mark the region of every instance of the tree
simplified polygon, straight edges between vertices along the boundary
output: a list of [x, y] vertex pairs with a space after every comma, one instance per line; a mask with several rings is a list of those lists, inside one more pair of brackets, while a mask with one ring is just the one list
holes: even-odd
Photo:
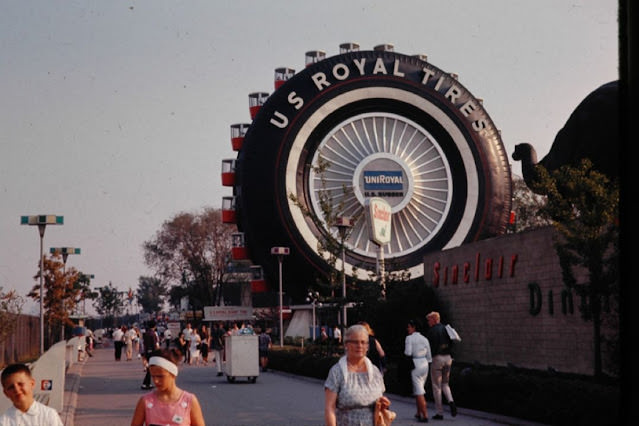
[[[208, 305], [214, 305], [219, 298], [219, 292], [228, 254], [231, 248], [231, 234], [234, 228], [222, 222], [220, 209], [206, 208], [200, 214], [180, 213], [164, 223], [153, 239], [146, 241], [143, 245], [145, 263], [153, 270], [158, 278], [169, 285], [182, 286], [189, 295], [191, 304], [198, 308]], [[187, 275], [193, 278], [189, 280], [183, 279]]]
[[0, 287], [0, 344], [15, 331], [17, 323], [17, 319], [21, 312], [24, 301], [22, 297], [17, 294], [15, 290], [11, 290], [5, 293], [2, 287]]
[[113, 286], [111, 282], [106, 286], [97, 288], [99, 295], [94, 301], [93, 306], [99, 314], [105, 317], [116, 317], [121, 314], [124, 302], [124, 297], [123, 293]]
[[513, 227], [509, 227], [509, 232], [514, 233], [545, 226], [552, 224], [550, 220], [540, 215], [541, 208], [545, 205], [546, 199], [544, 196], [535, 193], [529, 188], [521, 177], [513, 176], [513, 201], [512, 205], [516, 220]]
[[74, 285], [78, 290], [79, 294], [79, 299], [75, 302], [77, 307], [87, 299], [91, 300], [95, 300], [98, 296], [98, 292], [92, 291], [90, 287], [91, 281], [92, 276], [84, 273], [80, 272], [76, 281]]
[[136, 293], [138, 303], [142, 308], [142, 312], [152, 313], [160, 311], [164, 302], [164, 298], [167, 293], [167, 285], [157, 278], [151, 277], [139, 276], [139, 284]]
[[[335, 297], [336, 291], [341, 285], [340, 279], [344, 279], [345, 270], [338, 271], [336, 264], [338, 258], [342, 252], [345, 242], [352, 231], [352, 227], [346, 228], [344, 234], [333, 234], [330, 230], [337, 227], [338, 218], [344, 215], [345, 200], [353, 192], [343, 185], [339, 190], [343, 196], [337, 206], [334, 202], [334, 191], [328, 188], [325, 173], [330, 163], [320, 155], [317, 164], [312, 166], [313, 171], [320, 179], [320, 189], [316, 192], [322, 217], [318, 217], [308, 205], [292, 193], [287, 196], [300, 210], [303, 214], [311, 220], [318, 229], [324, 230], [318, 238], [317, 247], [317, 252], [319, 256], [325, 259], [326, 263], [330, 266], [330, 270], [326, 276], [317, 278], [315, 286], [325, 294], [329, 294], [332, 299], [342, 304], [348, 302], [340, 297]], [[359, 217], [350, 217], [355, 222]], [[351, 279], [347, 281], [355, 281]]]
[[[77, 284], [79, 273], [74, 267], [65, 268], [61, 255], [56, 253], [48, 257], [44, 256], [43, 267], [43, 285], [44, 291], [43, 300], [43, 304], [45, 320], [49, 326], [49, 335], [51, 338], [51, 325], [57, 325], [61, 331], [65, 325], [74, 325], [69, 317], [81, 295], [81, 286]], [[40, 287], [37, 283], [28, 294], [27, 296], [37, 301], [40, 299]], [[40, 275], [40, 269], [34, 277], [35, 281], [39, 281]]]
[[[592, 163], [588, 160], [582, 160], [577, 167], [564, 166], [550, 174], [540, 166], [539, 190], [547, 194], [547, 202], [540, 212], [546, 218], [551, 220], [559, 235], [555, 243], [565, 285], [576, 292], [582, 299], [580, 309], [583, 319], [593, 321], [594, 346], [594, 366], [595, 376], [602, 376], [601, 338], [602, 308], [612, 298], [618, 298], [619, 260], [619, 185], [617, 181], [611, 182], [606, 176], [592, 168]], [[578, 282], [577, 268], [587, 271], [587, 282]]]

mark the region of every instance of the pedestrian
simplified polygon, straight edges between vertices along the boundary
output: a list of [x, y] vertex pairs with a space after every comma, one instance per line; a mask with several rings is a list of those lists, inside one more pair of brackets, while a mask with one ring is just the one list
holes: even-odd
[[28, 366], [24, 364], [11, 364], [2, 370], [0, 381], [2, 385], [4, 395], [12, 402], [12, 406], [7, 409], [0, 417], [0, 426], [9, 426], [18, 425], [33, 426], [48, 425], [55, 426], [64, 426], [56, 410], [45, 405], [35, 400], [34, 395], [35, 381]]
[[198, 365], [200, 361], [200, 347], [201, 339], [198, 333], [197, 329], [193, 329], [191, 333], [191, 337], [189, 341], [189, 365], [193, 364]]
[[342, 342], [342, 336], [341, 331], [338, 325], [335, 325], [333, 329], [333, 337], [336, 347], [340, 345]]
[[183, 329], [184, 339], [186, 341], [186, 345], [185, 356], [184, 362], [190, 364], [190, 343], [191, 335], [193, 330], [191, 324], [192, 323], [187, 323], [185, 328]]
[[326, 426], [351, 425], [374, 425], [374, 413], [372, 409], [378, 400], [387, 408], [390, 404], [389, 400], [383, 396], [385, 389], [384, 381], [380, 371], [366, 356], [368, 345], [368, 333], [362, 325], [357, 324], [348, 328], [344, 333], [345, 355], [331, 368], [324, 384], [325, 388], [325, 422]]
[[217, 376], [222, 376], [222, 356], [224, 348], [224, 341], [225, 331], [222, 323], [221, 322], [215, 325], [211, 333], [211, 348], [216, 366], [217, 372]]
[[85, 337], [85, 350], [87, 354], [91, 357], [93, 356], [93, 335], [91, 331], [87, 330]]
[[186, 359], [187, 343], [184, 337], [184, 333], [180, 332], [176, 342], [176, 345], [179, 350], [182, 354], [183, 355], [183, 359]]
[[118, 328], [113, 331], [112, 335], [113, 343], [114, 341], [115, 358], [116, 362], [121, 360], [122, 348], [124, 343], [123, 341], [124, 337], [124, 333], [122, 329]]
[[166, 349], [169, 349], [170, 347], [171, 342], [172, 338], [172, 333], [170, 329], [171, 328], [166, 328], [163, 334], [165, 343], [166, 343]]
[[229, 329], [229, 335], [239, 335], [240, 329], [238, 326], [237, 322], [236, 322], [232, 324], [234, 325]]
[[375, 336], [374, 330], [370, 326], [367, 322], [361, 321], [357, 323], [364, 326], [369, 334], [369, 344], [368, 348], [367, 357], [372, 361], [374, 365], [378, 367], [384, 376], [386, 370], [386, 360], [385, 353], [380, 342]]
[[325, 327], [321, 327], [320, 336], [321, 343], [322, 342], [327, 342], [328, 340], [328, 335]]
[[140, 330], [138, 326], [134, 326], [133, 329], [135, 331], [135, 335], [133, 339], [133, 351], [138, 354], [137, 355], [137, 359], [141, 358], [142, 352], [140, 348], [141, 346], [140, 342], [141, 338], [141, 334]]
[[428, 339], [416, 330], [416, 322], [411, 320], [407, 325], [407, 335], [405, 339], [405, 347], [404, 354], [412, 358], [414, 367], [411, 371], [411, 375], [413, 390], [413, 394], [416, 399], [417, 413], [415, 416], [419, 422], [428, 422], [427, 405], [425, 397], [425, 384], [428, 376], [429, 366], [429, 362], [432, 361], [431, 349]]
[[432, 355], [431, 378], [432, 387], [436, 410], [436, 414], [433, 418], [439, 420], [443, 420], [442, 391], [447, 400], [452, 417], [457, 416], [457, 408], [453, 398], [449, 383], [452, 360], [451, 350], [452, 342], [447, 332], [445, 327], [440, 321], [440, 314], [434, 311], [429, 313], [426, 317], [430, 328], [427, 333], [427, 337], [432, 346]]
[[208, 359], [210, 343], [210, 334], [208, 329], [206, 325], [202, 324], [201, 326], [200, 335], [201, 342], [200, 343], [200, 350], [202, 364], [206, 366], [208, 363]]
[[258, 337], [258, 348], [260, 364], [262, 372], [266, 372], [268, 364], [268, 352], [272, 345], [272, 341], [270, 337], [267, 333], [265, 328], [262, 328], [261, 332]]
[[124, 338], [124, 343], [126, 358], [127, 361], [131, 361], [133, 354], [133, 340], [136, 334], [133, 328], [129, 329], [125, 326], [123, 326]]
[[147, 324], [147, 327], [143, 335], [144, 355], [146, 370], [145, 376], [141, 388], [144, 389], [150, 389], [153, 387], [151, 383], [151, 376], [149, 368], [149, 361], [151, 357], [152, 353], [160, 347], [159, 343], [159, 339], [158, 335], [156, 331], [156, 324], [154, 320], [150, 320]]
[[138, 402], [130, 426], [138, 426], [160, 424], [175, 424], [197, 426], [204, 426], [205, 422], [199, 401], [195, 395], [179, 388], [176, 384], [176, 378], [178, 374], [178, 365], [182, 357], [176, 349], [155, 351], [149, 360], [149, 370], [156, 389], [140, 398]]

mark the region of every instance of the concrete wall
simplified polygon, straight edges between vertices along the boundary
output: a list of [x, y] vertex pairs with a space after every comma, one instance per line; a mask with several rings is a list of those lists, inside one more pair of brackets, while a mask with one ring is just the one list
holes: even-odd
[[[583, 321], [579, 311], [580, 300], [573, 291], [573, 309], [562, 310], [562, 292], [565, 288], [561, 276], [561, 271], [552, 240], [553, 228], [545, 228], [462, 245], [457, 248], [425, 255], [425, 285], [433, 286], [442, 306], [442, 323], [451, 323], [461, 335], [463, 341], [456, 345], [456, 360], [493, 365], [513, 364], [520, 367], [539, 369], [553, 368], [559, 371], [586, 374], [593, 374], [593, 333], [592, 322]], [[540, 292], [531, 291], [529, 283], [536, 283]], [[538, 312], [531, 312], [531, 304]]]

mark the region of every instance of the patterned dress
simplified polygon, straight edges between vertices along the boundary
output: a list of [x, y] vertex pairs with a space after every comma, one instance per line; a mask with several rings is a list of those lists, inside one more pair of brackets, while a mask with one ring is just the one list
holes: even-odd
[[370, 365], [373, 369], [372, 380], [369, 380], [369, 376], [368, 372], [357, 373], [353, 372], [347, 372], [347, 377], [344, 376], [343, 369], [336, 363], [331, 369], [325, 382], [324, 387], [337, 394], [336, 413], [337, 425], [342, 426], [372, 426], [374, 423], [374, 405], [377, 399], [383, 395], [385, 388], [382, 374], [377, 367]]
[[154, 392], [144, 395], [143, 399], [145, 406], [145, 423], [148, 425], [174, 425], [187, 426], [191, 424], [190, 413], [193, 394], [183, 391], [181, 396], [176, 402], [170, 403], [163, 402], [158, 400]]

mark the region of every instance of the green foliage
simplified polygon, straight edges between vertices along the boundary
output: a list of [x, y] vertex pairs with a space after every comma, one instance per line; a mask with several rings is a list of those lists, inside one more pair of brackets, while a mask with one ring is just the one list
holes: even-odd
[[406, 325], [409, 320], [415, 320], [419, 323], [425, 325], [419, 330], [423, 332], [427, 329], [425, 318], [427, 313], [438, 308], [434, 292], [431, 287], [424, 285], [423, 278], [406, 281], [398, 280], [388, 282], [388, 294], [386, 300], [377, 299], [369, 299], [365, 303], [359, 304], [351, 311], [349, 322], [366, 321], [373, 329], [376, 337], [382, 345], [389, 359], [403, 358], [404, 341], [406, 334]]
[[136, 296], [138, 303], [142, 308], [142, 311], [148, 313], [154, 313], [160, 311], [164, 302], [164, 298], [168, 291], [167, 286], [158, 278], [144, 276], [140, 276], [138, 287], [136, 291]]
[[[549, 175], [542, 167], [540, 173], [540, 185], [548, 194], [548, 201], [540, 213], [550, 219], [561, 236], [555, 246], [559, 255], [565, 284], [576, 290], [578, 294], [590, 297], [609, 296], [617, 291], [619, 250], [619, 228], [618, 224], [619, 188], [617, 181], [612, 183], [602, 174], [592, 169], [591, 161], [585, 160], [577, 167], [563, 167]], [[589, 274], [589, 283], [578, 283], [575, 274], [575, 267], [585, 268]], [[582, 313], [586, 319], [592, 318], [593, 308], [600, 308], [599, 304], [587, 306]]]
[[[201, 213], [180, 213], [164, 223], [153, 239], [146, 241], [143, 245], [145, 263], [154, 271], [156, 276], [163, 282], [176, 287], [182, 287], [181, 291], [171, 292], [171, 304], [175, 302], [174, 294], [188, 295], [192, 304], [197, 307], [215, 304], [225, 268], [226, 259], [231, 249], [231, 236], [234, 227], [222, 222], [220, 209], [206, 208]], [[190, 279], [184, 279], [187, 274]]]
[[93, 304], [98, 314], [107, 317], [114, 317], [119, 316], [122, 312], [124, 301], [124, 295], [109, 282], [108, 286], [100, 287], [98, 288], [99, 296], [94, 300]]
[[450, 382], [458, 406], [516, 417], [545, 424], [562, 425], [606, 425], [618, 424], [620, 392], [619, 383], [612, 381], [598, 383], [585, 376], [524, 369], [513, 367], [501, 367], [463, 364], [454, 362]]
[[[513, 367], [501, 367], [453, 362], [450, 381], [454, 397], [458, 407], [494, 413], [546, 424], [592, 426], [619, 424], [619, 412], [620, 390], [619, 383], [611, 380], [601, 383], [594, 382], [590, 378], [578, 375], [524, 369]], [[308, 347], [304, 350], [291, 348], [275, 348], [269, 352], [269, 368], [323, 380], [327, 377], [329, 370], [339, 360], [338, 356], [320, 356], [321, 352]], [[406, 396], [411, 395], [410, 372], [412, 365], [402, 366], [397, 360], [389, 363], [384, 379], [387, 393]], [[433, 400], [430, 380], [426, 386], [426, 395], [430, 405]]]
[[339, 356], [333, 356], [327, 357], [323, 356], [319, 356], [314, 352], [302, 353], [297, 349], [283, 349], [275, 348], [269, 352], [269, 368], [294, 374], [321, 379], [326, 378], [331, 367], [339, 360]]
[[[79, 271], [72, 267], [66, 268], [62, 259], [62, 254], [56, 253], [48, 257], [44, 255], [43, 262], [43, 287], [44, 293], [43, 302], [44, 314], [49, 327], [53, 324], [60, 326], [69, 325], [74, 325], [69, 316], [74, 309], [80, 299], [84, 287], [82, 283], [78, 282], [80, 275]], [[40, 276], [39, 263], [38, 265], [38, 271], [33, 278], [37, 282], [27, 295], [29, 297], [36, 301], [40, 300], [40, 288], [39, 284]]]
[[[314, 225], [319, 231], [317, 250], [318, 255], [323, 258], [331, 268], [328, 276], [319, 278], [315, 286], [324, 295], [331, 295], [336, 302], [343, 303], [343, 299], [334, 297], [341, 285], [341, 280], [344, 272], [337, 269], [337, 260], [341, 254], [345, 243], [353, 228], [345, 228], [344, 234], [336, 233], [330, 230], [336, 229], [337, 219], [345, 214], [345, 208], [344, 201], [353, 191], [343, 185], [339, 190], [340, 195], [344, 195], [338, 204], [334, 203], [336, 192], [328, 187], [324, 172], [330, 164], [320, 154], [316, 165], [311, 166], [313, 170], [320, 179], [320, 188], [316, 193], [321, 214], [321, 218], [307, 205], [307, 201], [300, 199], [293, 194], [288, 194], [289, 198]], [[360, 219], [356, 216], [351, 218], [354, 222]]]
[[[604, 301], [618, 302], [619, 290], [618, 286], [619, 274], [619, 182], [610, 182], [606, 176], [594, 170], [589, 160], [582, 160], [577, 167], [564, 166], [550, 174], [541, 166], [537, 166], [540, 178], [536, 189], [547, 194], [547, 202], [540, 212], [545, 218], [551, 220], [559, 235], [555, 243], [565, 285], [575, 291], [581, 298], [580, 311], [584, 319], [593, 321], [595, 352], [595, 376], [602, 374], [601, 355], [601, 340], [600, 329], [602, 321], [602, 307]], [[578, 270], [588, 271], [586, 282], [579, 282]]]
[[508, 232], [515, 233], [546, 226], [551, 224], [550, 220], [540, 215], [540, 211], [546, 202], [546, 197], [535, 193], [528, 187], [523, 179], [518, 177], [513, 177], [513, 202], [512, 204], [516, 219], [514, 226], [508, 228]]

